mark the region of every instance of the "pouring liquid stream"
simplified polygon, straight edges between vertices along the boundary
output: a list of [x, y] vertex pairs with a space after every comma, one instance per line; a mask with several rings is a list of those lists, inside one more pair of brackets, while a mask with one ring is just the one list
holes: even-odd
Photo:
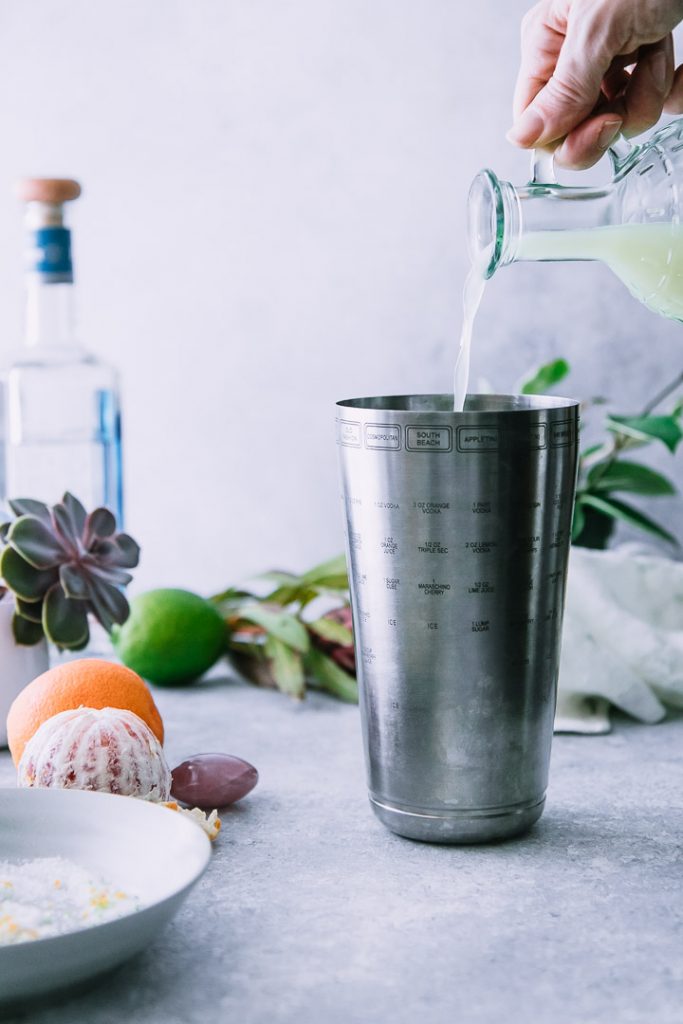
[[466, 278], [463, 293], [463, 321], [454, 372], [454, 401], [453, 408], [455, 412], [463, 411], [468, 388], [470, 364], [470, 353], [474, 321], [482, 299], [486, 283], [485, 270], [488, 262], [488, 258], [473, 263]]

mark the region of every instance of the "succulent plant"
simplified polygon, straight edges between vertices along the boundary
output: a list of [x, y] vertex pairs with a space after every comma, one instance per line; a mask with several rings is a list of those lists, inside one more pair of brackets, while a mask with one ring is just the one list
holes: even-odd
[[115, 517], [107, 508], [98, 508], [88, 514], [82, 504], [70, 493], [66, 493], [61, 502], [52, 507], [33, 499], [15, 499], [8, 502], [15, 517], [0, 525], [0, 541], [3, 546], [0, 558], [0, 575], [4, 584], [14, 594], [15, 608], [13, 627], [15, 640], [21, 645], [34, 645], [45, 636], [61, 649], [82, 650], [89, 641], [88, 614], [93, 615], [109, 633], [115, 624], [122, 624], [129, 615], [129, 606], [122, 590], [133, 578], [127, 570], [138, 566], [140, 550], [138, 545], [128, 534], [117, 532]]

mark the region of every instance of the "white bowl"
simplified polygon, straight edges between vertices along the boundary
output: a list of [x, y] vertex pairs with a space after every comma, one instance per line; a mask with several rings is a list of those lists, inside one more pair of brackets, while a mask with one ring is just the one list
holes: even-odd
[[134, 798], [74, 790], [24, 789], [0, 789], [0, 860], [18, 860], [45, 857], [66, 857], [125, 891], [140, 897], [142, 908], [124, 917], [55, 937], [0, 947], [0, 1003], [12, 1002], [63, 989], [116, 966], [152, 943], [207, 867], [210, 857], [210, 841], [198, 826], [180, 814]]

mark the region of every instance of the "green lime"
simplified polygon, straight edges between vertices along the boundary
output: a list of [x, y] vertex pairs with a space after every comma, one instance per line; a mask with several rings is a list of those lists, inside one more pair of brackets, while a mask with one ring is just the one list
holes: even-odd
[[225, 649], [225, 624], [220, 614], [211, 603], [198, 595], [182, 589], [162, 588], [145, 592], [132, 599], [129, 619], [113, 633], [114, 646], [123, 663], [151, 682], [163, 685], [181, 684], [198, 678], [216, 662]]

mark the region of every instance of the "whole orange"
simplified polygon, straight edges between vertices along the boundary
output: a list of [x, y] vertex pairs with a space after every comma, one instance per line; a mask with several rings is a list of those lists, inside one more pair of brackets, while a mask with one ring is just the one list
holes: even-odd
[[127, 709], [139, 716], [162, 742], [164, 737], [163, 722], [147, 685], [138, 674], [121, 665], [97, 659], [80, 659], [62, 664], [40, 675], [24, 688], [11, 705], [7, 720], [8, 743], [14, 763], [18, 765], [25, 745], [45, 720], [62, 711], [76, 709], [81, 706], [99, 709], [110, 707]]

